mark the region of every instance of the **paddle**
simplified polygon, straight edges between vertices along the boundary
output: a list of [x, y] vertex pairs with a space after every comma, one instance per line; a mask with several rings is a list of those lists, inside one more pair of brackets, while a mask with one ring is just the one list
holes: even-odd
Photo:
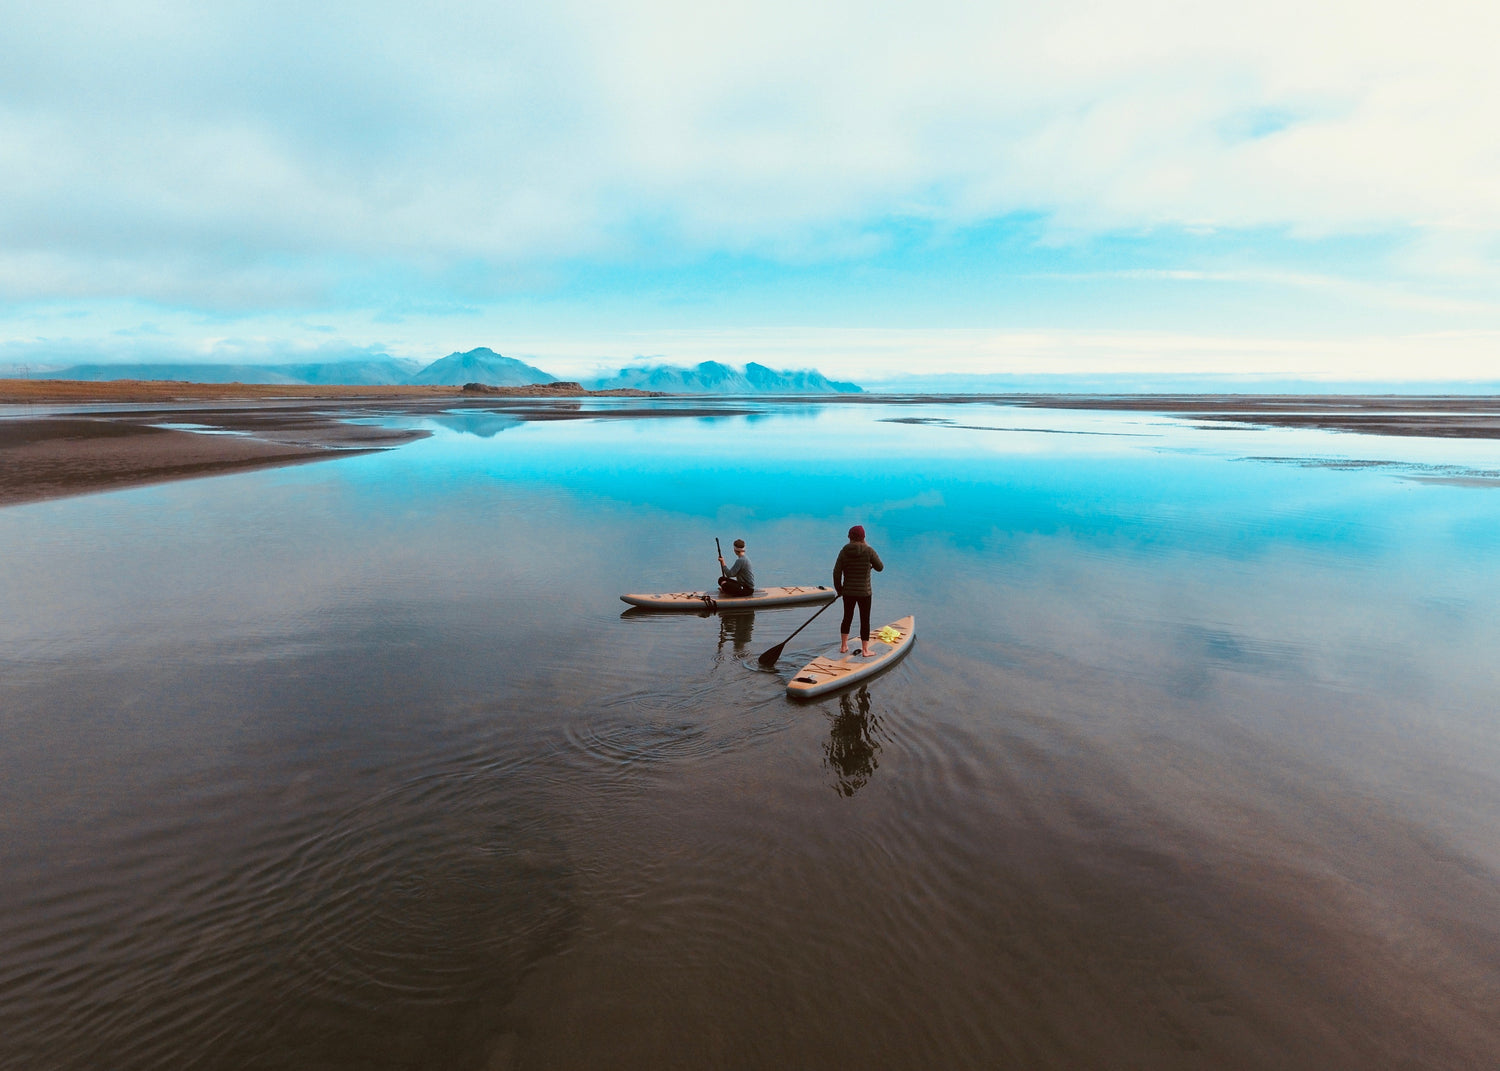
[[833, 605], [834, 600], [825, 604], [806, 622], [780, 643], [760, 655], [758, 661], [764, 667], [773, 667], [779, 658], [786, 644], [830, 606]]
[[715, 536], [716, 547], [721, 567], [721, 575], [727, 576], [727, 569], [723, 563], [722, 548], [719, 538]]

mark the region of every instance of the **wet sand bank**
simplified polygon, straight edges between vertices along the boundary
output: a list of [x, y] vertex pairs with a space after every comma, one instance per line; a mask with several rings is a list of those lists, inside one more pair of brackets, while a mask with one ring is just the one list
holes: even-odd
[[1500, 396], [1283, 396], [1217, 395], [1057, 396], [1028, 395], [990, 398], [994, 401], [1034, 408], [1160, 412], [1209, 421], [1347, 431], [1369, 434], [1456, 438], [1500, 438]]
[[1205, 421], [1344, 431], [1381, 435], [1458, 438], [1500, 438], [1500, 397], [1473, 395], [1432, 396], [1366, 395], [1135, 395], [953, 394], [907, 395], [867, 394], [840, 396], [842, 401], [894, 404], [979, 404], [1025, 408], [1158, 413]]
[[238, 470], [300, 463], [395, 446], [426, 434], [351, 424], [335, 418], [301, 411], [205, 411], [186, 409], [115, 414], [66, 415], [27, 419], [0, 420], [0, 505], [45, 499]]
[[[100, 382], [0, 380], [0, 403], [15, 407], [0, 420], [0, 505], [245, 469], [315, 461], [347, 453], [395, 447], [427, 433], [350, 423], [350, 419], [390, 413], [417, 413], [507, 399], [544, 401], [541, 406], [506, 407], [510, 414], [528, 420], [726, 415], [749, 411], [717, 405], [617, 410], [596, 413], [557, 407], [572, 398], [666, 397], [658, 393], [634, 390], [590, 391], [570, 382], [523, 387], [374, 385], [351, 386], [123, 381]], [[1490, 396], [1012, 395], [865, 395], [839, 395], [839, 402], [988, 404], [1047, 409], [1155, 412], [1208, 422], [1340, 430], [1368, 434], [1454, 438], [1500, 438], [1500, 398]], [[757, 401], [821, 406], [831, 399], [815, 396], [780, 396]], [[43, 413], [32, 415], [25, 406], [47, 406]]]
[[424, 437], [429, 433], [354, 423], [350, 420], [394, 412], [421, 412], [479, 398], [643, 397], [640, 391], [590, 392], [573, 382], [524, 387], [383, 386], [326, 386], [127, 381], [108, 382], [0, 380], [0, 403], [15, 407], [8, 413], [0, 412], [0, 506], [234, 471], [308, 462], [393, 447]]

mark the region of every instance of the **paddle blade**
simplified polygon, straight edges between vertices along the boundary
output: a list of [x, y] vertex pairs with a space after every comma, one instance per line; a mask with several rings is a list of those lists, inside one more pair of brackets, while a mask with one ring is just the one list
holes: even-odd
[[805, 628], [833, 603], [829, 602], [825, 604], [805, 622], [789, 636], [779, 644], [769, 649], [760, 656], [758, 660], [761, 665], [769, 668], [774, 666], [786, 644]]

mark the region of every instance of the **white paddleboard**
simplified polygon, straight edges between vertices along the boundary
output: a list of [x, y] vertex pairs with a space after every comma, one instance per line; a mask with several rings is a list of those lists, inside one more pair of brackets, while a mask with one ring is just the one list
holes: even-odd
[[754, 594], [745, 596], [722, 596], [718, 592], [698, 591], [651, 594], [625, 594], [620, 596], [621, 600], [631, 605], [650, 609], [692, 611], [750, 609], [827, 602], [832, 601], [836, 596], [833, 588], [822, 586], [784, 586], [756, 589]]
[[800, 699], [812, 698], [870, 677], [890, 667], [909, 651], [914, 639], [915, 624], [913, 615], [890, 622], [888, 626], [900, 634], [888, 643], [877, 638], [878, 629], [871, 629], [870, 657], [859, 655], [860, 645], [857, 636], [850, 636], [850, 652], [841, 654], [836, 647], [815, 658], [796, 673], [786, 686], [788, 695]]

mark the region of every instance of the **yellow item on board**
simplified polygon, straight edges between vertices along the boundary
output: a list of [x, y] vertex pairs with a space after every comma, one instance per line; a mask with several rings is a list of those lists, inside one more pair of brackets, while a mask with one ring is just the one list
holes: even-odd
[[885, 643], [893, 643], [901, 637], [900, 631], [888, 625], [881, 628], [876, 634], [876, 639]]

